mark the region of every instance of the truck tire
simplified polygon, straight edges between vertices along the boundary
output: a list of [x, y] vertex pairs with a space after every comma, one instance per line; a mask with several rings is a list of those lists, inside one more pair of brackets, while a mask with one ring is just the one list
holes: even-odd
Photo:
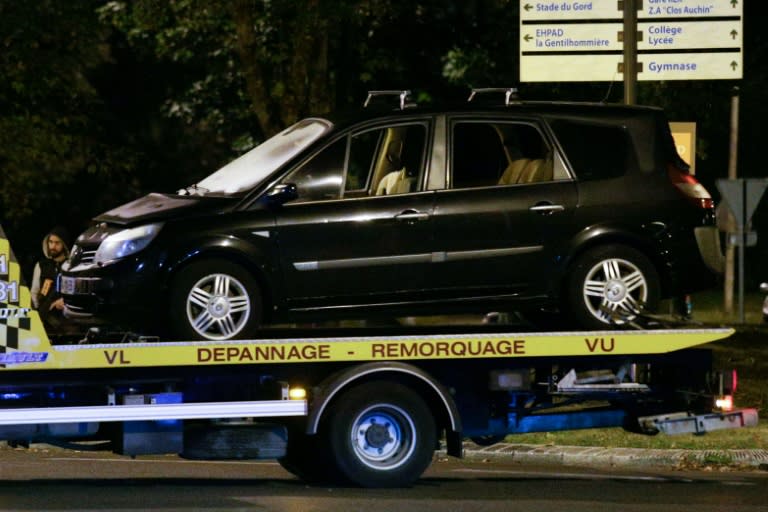
[[181, 270], [172, 283], [170, 298], [170, 322], [173, 328], [173, 336], [181, 340], [226, 340], [252, 337], [261, 322], [261, 299], [259, 287], [254, 277], [239, 265], [223, 260], [203, 260], [192, 264]]
[[640, 311], [652, 311], [657, 308], [660, 295], [660, 284], [658, 274], [651, 262], [646, 256], [631, 247], [620, 245], [605, 245], [586, 251], [572, 266], [566, 289], [566, 307], [572, 319], [581, 329], [603, 329], [623, 325], [635, 319]]
[[352, 388], [336, 399], [328, 412], [321, 431], [321, 439], [327, 443], [332, 457], [340, 473], [348, 482], [365, 487], [397, 487], [408, 486], [418, 479], [431, 462], [437, 442], [436, 424], [430, 409], [420, 396], [401, 384], [384, 381], [374, 381]]
[[331, 485], [342, 481], [334, 460], [330, 456], [326, 445], [321, 442], [317, 435], [311, 436], [298, 429], [289, 427], [288, 442], [286, 454], [277, 461], [286, 470], [305, 482], [310, 484]]

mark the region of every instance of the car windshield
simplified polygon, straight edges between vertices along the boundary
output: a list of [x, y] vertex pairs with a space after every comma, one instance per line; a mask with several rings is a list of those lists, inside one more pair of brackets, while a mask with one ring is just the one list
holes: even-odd
[[186, 194], [227, 195], [243, 193], [249, 190], [262, 181], [284, 164], [306, 148], [315, 141], [332, 127], [332, 122], [319, 118], [309, 118], [300, 121], [267, 140], [210, 175], [195, 185], [186, 189]]

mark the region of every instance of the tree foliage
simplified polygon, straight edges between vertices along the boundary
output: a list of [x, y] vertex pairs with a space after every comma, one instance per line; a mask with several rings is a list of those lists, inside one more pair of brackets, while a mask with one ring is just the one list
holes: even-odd
[[0, 85], [0, 165], [3, 177], [0, 198], [4, 220], [16, 221], [40, 212], [53, 221], [57, 212], [49, 206], [65, 198], [68, 186], [80, 180], [91, 179], [99, 180], [131, 168], [131, 160], [100, 130], [104, 114], [99, 95], [89, 80], [88, 74], [107, 59], [95, 14], [84, 2], [58, 2], [54, 0], [35, 2], [3, 1], [0, 5], [0, 31], [3, 50], [0, 54], [0, 65], [3, 75]]

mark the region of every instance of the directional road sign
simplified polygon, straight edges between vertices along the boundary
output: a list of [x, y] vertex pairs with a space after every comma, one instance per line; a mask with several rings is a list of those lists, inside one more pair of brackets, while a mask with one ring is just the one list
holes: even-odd
[[[725, 49], [742, 46], [741, 25], [739, 21], [720, 21], [716, 20], [705, 23], [688, 21], [684, 22], [656, 21], [638, 23], [638, 29], [643, 38], [638, 41], [638, 50], [667, 50], [672, 49], [680, 51], [696, 49]], [[623, 23], [576, 24], [560, 23], [525, 25], [521, 34], [521, 44], [523, 51], [550, 52], [576, 52], [588, 50], [607, 50], [622, 51]]]
[[[743, 22], [741, 0], [646, 0], [643, 10], [638, 12], [638, 80], [738, 79], [742, 77]], [[521, 81], [541, 82], [548, 81], [606, 81], [623, 80], [623, 14], [615, 1], [605, 0], [579, 1], [574, 0], [526, 2], [521, 3], [520, 50], [520, 65]]]
[[[521, 3], [521, 20], [585, 20], [622, 19], [622, 12], [618, 8], [618, 1], [604, 0], [579, 1], [575, 0], [545, 1], [523, 1]], [[645, 0], [643, 8], [638, 11], [638, 19], [680, 18], [720, 17], [733, 16], [736, 11], [741, 15], [743, 0], [711, 0], [707, 1], [693, 0]]]
[[734, 215], [737, 227], [742, 228], [748, 224], [764, 193], [768, 185], [768, 179], [718, 179], [716, 185], [728, 207]]

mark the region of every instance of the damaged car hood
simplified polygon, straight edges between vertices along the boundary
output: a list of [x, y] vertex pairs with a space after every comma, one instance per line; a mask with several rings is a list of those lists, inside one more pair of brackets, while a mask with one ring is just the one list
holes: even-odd
[[237, 202], [232, 198], [189, 196], [182, 196], [171, 194], [152, 193], [101, 214], [93, 219], [97, 222], [102, 222], [124, 226], [128, 226], [189, 216], [228, 210]]

